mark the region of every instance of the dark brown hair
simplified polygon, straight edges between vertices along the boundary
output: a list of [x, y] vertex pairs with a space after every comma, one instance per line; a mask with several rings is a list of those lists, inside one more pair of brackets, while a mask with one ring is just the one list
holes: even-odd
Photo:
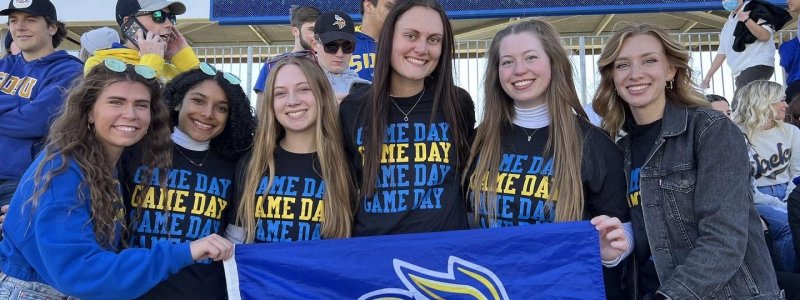
[[389, 113], [392, 70], [391, 58], [396, 24], [399, 18], [413, 7], [425, 7], [438, 12], [443, 24], [442, 51], [438, 63], [432, 73], [425, 78], [424, 86], [433, 87], [433, 110], [431, 116], [433, 116], [440, 110], [451, 127], [457, 159], [455, 167], [460, 169], [462, 162], [466, 161], [469, 148], [467, 137], [467, 116], [461, 104], [457, 88], [454, 84], [453, 75], [454, 39], [452, 29], [444, 9], [438, 1], [432, 0], [409, 0], [399, 2], [388, 14], [379, 38], [379, 43], [374, 72], [374, 80], [364, 110], [367, 120], [365, 125], [364, 162], [361, 194], [362, 198], [373, 194], [375, 190], [375, 181], [378, 176], [382, 147]]

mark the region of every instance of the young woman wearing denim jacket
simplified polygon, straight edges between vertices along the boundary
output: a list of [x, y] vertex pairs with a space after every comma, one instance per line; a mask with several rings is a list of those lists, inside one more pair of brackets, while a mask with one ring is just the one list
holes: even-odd
[[[631, 182], [641, 218], [632, 218], [637, 248], [634, 257], [647, 252], [648, 257], [633, 260], [635, 282], [643, 282], [639, 274], [648, 270], [640, 263], [650, 261], [655, 277], [655, 287], [643, 293], [635, 283], [636, 296], [657, 299], [781, 299], [756, 210], [753, 205], [749, 182], [749, 168], [746, 145], [738, 128], [724, 115], [709, 108], [692, 83], [688, 52], [662, 29], [649, 24], [636, 24], [623, 27], [610, 38], [599, 60], [601, 68], [601, 82], [595, 97], [594, 108], [604, 118], [603, 127], [614, 136], [622, 129], [630, 133], [619, 141], [625, 153], [625, 168]], [[638, 168], [634, 164], [638, 152], [640, 160]], [[639, 240], [648, 241], [640, 246]]]

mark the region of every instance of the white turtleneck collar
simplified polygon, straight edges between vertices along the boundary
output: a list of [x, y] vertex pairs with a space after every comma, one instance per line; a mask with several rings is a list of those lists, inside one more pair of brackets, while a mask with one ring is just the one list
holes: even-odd
[[514, 107], [515, 113], [513, 124], [526, 128], [532, 129], [536, 129], [548, 126], [550, 122], [547, 103], [531, 108], [520, 108], [516, 106]]
[[174, 127], [173, 134], [172, 132], [171, 138], [176, 144], [186, 149], [193, 151], [205, 151], [209, 149], [210, 145], [210, 141], [200, 142], [193, 139], [189, 136], [181, 131], [178, 127]]

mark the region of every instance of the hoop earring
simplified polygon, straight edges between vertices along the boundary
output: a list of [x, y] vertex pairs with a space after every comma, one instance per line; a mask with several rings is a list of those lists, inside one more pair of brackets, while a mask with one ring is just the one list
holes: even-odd
[[673, 89], [674, 87], [674, 79], [671, 79], [667, 81], [667, 83], [666, 88], [669, 89]]
[[87, 121], [87, 130], [90, 132], [92, 132], [92, 123], [88, 123]]

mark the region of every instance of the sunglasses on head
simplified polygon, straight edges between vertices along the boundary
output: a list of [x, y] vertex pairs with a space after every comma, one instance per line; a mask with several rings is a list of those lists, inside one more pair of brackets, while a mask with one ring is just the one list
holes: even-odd
[[[203, 62], [199, 64], [199, 69], [206, 74], [210, 76], [215, 76], [218, 70], [213, 66], [207, 63]], [[223, 71], [221, 71], [223, 75], [223, 78], [227, 80], [230, 84], [234, 85], [238, 85], [242, 82], [241, 81], [237, 76], [231, 73]]]
[[350, 54], [354, 52], [355, 48], [355, 43], [348, 41], [331, 41], [333, 42], [324, 43], [323, 46], [326, 53], [332, 54], [336, 54], [341, 47], [343, 54]]
[[169, 12], [166, 12], [162, 10], [156, 10], [158, 11], [140, 12], [134, 14], [134, 17], [146, 15], [151, 15], [152, 21], [158, 24], [161, 24], [168, 20], [175, 26], [177, 19], [176, 15]]
[[288, 58], [292, 57], [293, 58], [299, 58], [306, 57], [316, 61], [316, 56], [312, 51], [306, 50], [300, 50], [302, 51], [290, 52], [285, 53], [275, 56], [267, 61], [268, 66], [272, 66], [279, 61]]
[[[129, 64], [115, 58], [108, 58], [103, 61], [104, 66], [108, 69], [114, 72], [121, 73], [125, 72]], [[139, 75], [146, 79], [154, 79], [156, 76], [156, 71], [150, 67], [145, 65], [134, 65], [134, 71]]]

